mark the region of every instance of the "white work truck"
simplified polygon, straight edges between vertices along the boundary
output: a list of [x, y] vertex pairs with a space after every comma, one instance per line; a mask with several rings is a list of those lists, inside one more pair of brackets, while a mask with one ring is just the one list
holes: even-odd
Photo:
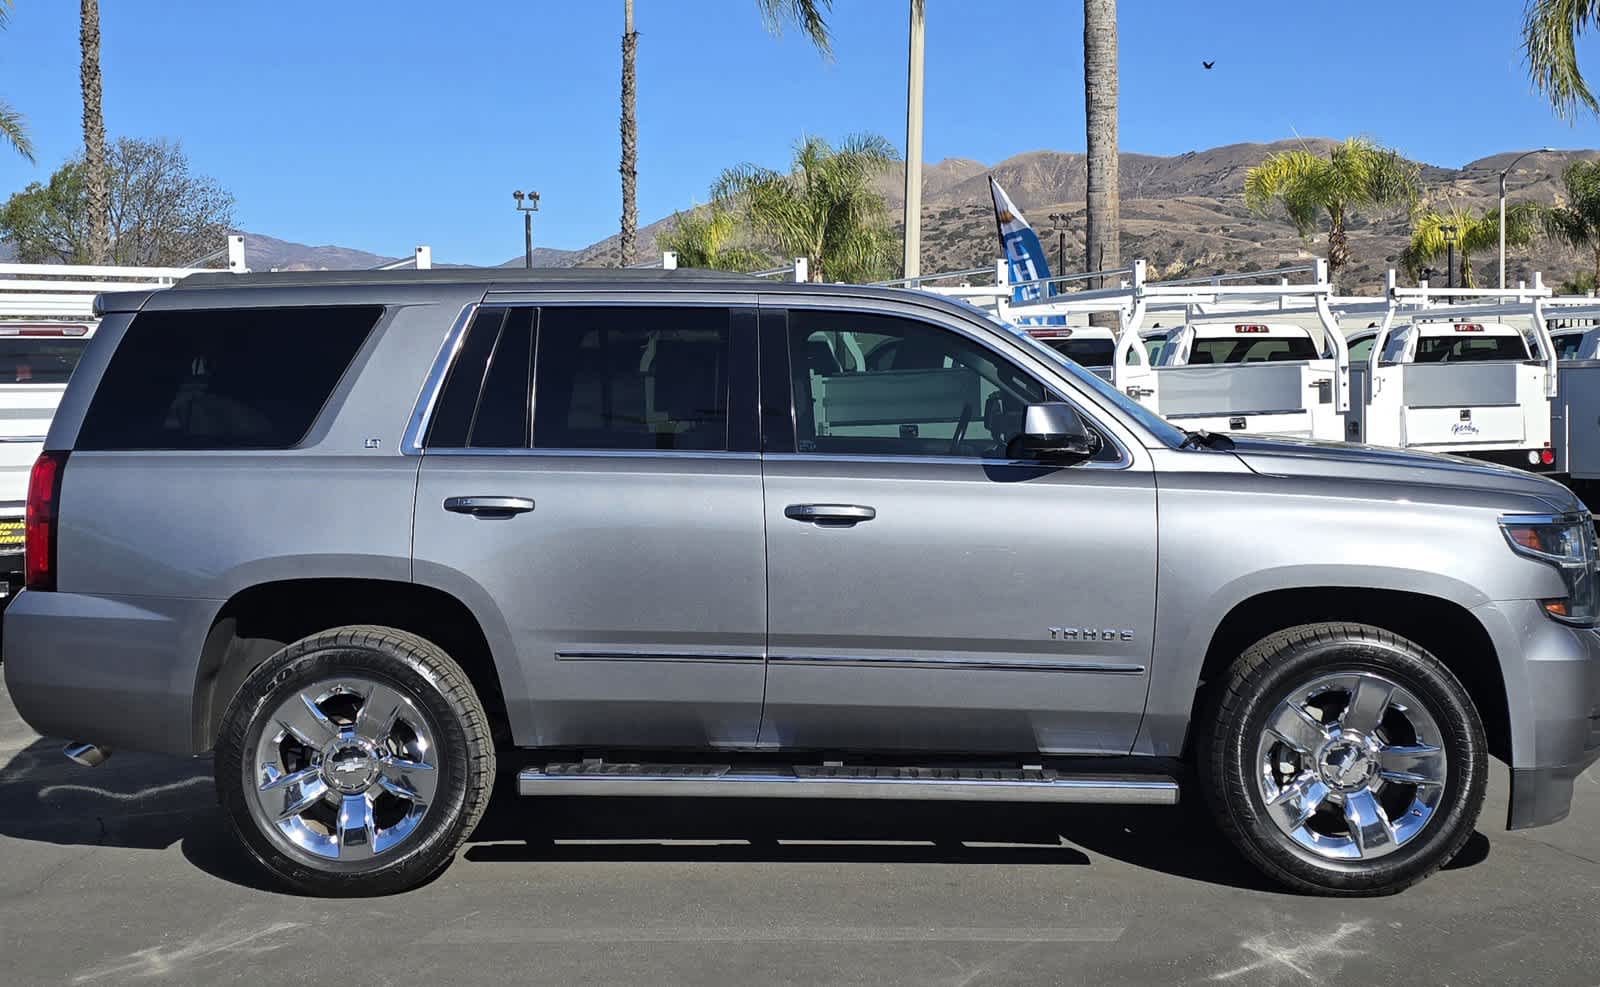
[[1565, 464], [1553, 441], [1552, 420], [1558, 383], [1556, 349], [1547, 326], [1545, 303], [1551, 294], [1537, 275], [1533, 285], [1510, 289], [1396, 288], [1390, 275], [1390, 306], [1368, 352], [1369, 396], [1358, 440], [1372, 444], [1464, 455], [1542, 472], [1560, 472]]
[[1279, 435], [1336, 439], [1343, 438], [1343, 416], [1337, 412], [1334, 395], [1340, 368], [1337, 356], [1322, 349], [1309, 329], [1293, 324], [1230, 321], [1193, 323], [1169, 331], [1153, 365], [1123, 367], [1120, 387], [1177, 424], [1190, 430], [1263, 432]]

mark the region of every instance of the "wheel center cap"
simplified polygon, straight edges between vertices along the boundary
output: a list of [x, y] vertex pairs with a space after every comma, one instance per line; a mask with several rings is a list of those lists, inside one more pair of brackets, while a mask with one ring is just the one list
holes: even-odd
[[1377, 764], [1370, 756], [1364, 745], [1347, 741], [1330, 744], [1323, 751], [1319, 760], [1319, 770], [1325, 783], [1339, 791], [1352, 791], [1366, 786], [1371, 782]]
[[369, 788], [378, 775], [379, 759], [376, 751], [362, 740], [348, 741], [338, 741], [325, 753], [322, 768], [323, 780], [332, 788], [344, 793], [359, 793]]

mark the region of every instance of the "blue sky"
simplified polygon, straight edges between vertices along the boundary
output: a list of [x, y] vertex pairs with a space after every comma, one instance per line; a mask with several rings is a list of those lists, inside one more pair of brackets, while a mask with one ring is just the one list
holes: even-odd
[[[534, 234], [539, 245], [577, 248], [616, 231], [619, 208], [617, 115], [621, 0], [357, 0], [257, 3], [192, 0], [109, 0], [102, 4], [106, 118], [110, 134], [181, 139], [197, 170], [218, 178], [237, 198], [237, 221], [246, 229], [306, 243], [334, 243], [397, 256], [427, 242], [441, 261], [494, 264], [521, 253], [521, 228], [509, 192], [534, 187], [544, 195]], [[1235, 142], [1366, 133], [1430, 163], [1453, 166], [1496, 151], [1535, 146], [1600, 147], [1600, 122], [1560, 123], [1529, 89], [1518, 43], [1522, 0], [1348, 0], [1343, 5], [1122, 0], [1122, 147], [1164, 155]], [[904, 141], [905, 0], [836, 0], [836, 58], [825, 62], [794, 31], [777, 40], [764, 31], [753, 0], [636, 0], [639, 54], [640, 212], [646, 222], [700, 200], [721, 168], [745, 160], [781, 166], [797, 136], [871, 130]], [[928, 0], [926, 158], [969, 157], [992, 163], [1025, 150], [1083, 148], [1081, 5], [1073, 0]], [[39, 165], [0, 152], [0, 197], [47, 176], [81, 142], [75, 2], [16, 0], [10, 30], [0, 37], [0, 95], [29, 117]], [[1600, 77], [1600, 44], [1582, 48], [1592, 77]]]

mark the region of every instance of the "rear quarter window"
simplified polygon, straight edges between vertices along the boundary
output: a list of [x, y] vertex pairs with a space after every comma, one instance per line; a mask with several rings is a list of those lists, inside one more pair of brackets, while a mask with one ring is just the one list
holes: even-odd
[[291, 448], [304, 438], [381, 314], [378, 306], [265, 308], [140, 313], [127, 328], [88, 407], [75, 447], [85, 450], [206, 450]]

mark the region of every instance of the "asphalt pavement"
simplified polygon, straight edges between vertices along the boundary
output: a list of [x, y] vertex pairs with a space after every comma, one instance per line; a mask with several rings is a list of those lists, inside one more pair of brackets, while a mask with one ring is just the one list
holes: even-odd
[[208, 761], [118, 754], [98, 769], [76, 768], [22, 723], [0, 688], [0, 983], [476, 983], [1353, 984], [1600, 984], [1600, 770], [1579, 779], [1573, 814], [1559, 826], [1513, 834], [1503, 832], [1507, 773], [1497, 765], [1479, 832], [1452, 866], [1405, 894], [1377, 900], [1330, 900], [1284, 893], [1263, 882], [1214, 833], [1195, 798], [1177, 809], [1112, 810], [924, 803], [524, 799], [503, 791], [474, 839], [439, 880], [408, 894], [358, 901], [308, 900], [271, 889], [236, 846], [215, 802]]

